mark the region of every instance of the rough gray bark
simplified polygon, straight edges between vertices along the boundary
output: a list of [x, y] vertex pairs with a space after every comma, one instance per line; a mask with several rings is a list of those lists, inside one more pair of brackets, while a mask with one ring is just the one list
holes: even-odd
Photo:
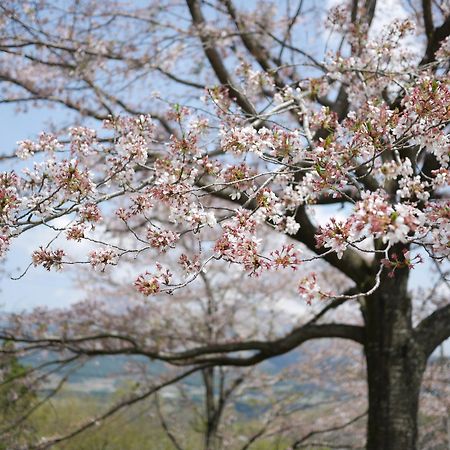
[[[427, 358], [422, 345], [416, 338], [411, 319], [412, 306], [407, 291], [409, 271], [406, 267], [396, 271], [395, 278], [389, 278], [386, 272], [382, 275], [380, 287], [366, 302], [363, 309], [366, 326], [366, 340], [364, 345], [367, 363], [367, 372], [369, 405], [367, 439], [367, 450], [415, 450], [417, 446], [417, 420], [420, 386]], [[397, 246], [397, 253], [401, 248]]]

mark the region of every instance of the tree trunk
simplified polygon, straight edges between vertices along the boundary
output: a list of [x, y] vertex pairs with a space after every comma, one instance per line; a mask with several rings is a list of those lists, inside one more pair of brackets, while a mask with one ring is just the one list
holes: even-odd
[[212, 367], [202, 370], [202, 373], [205, 391], [205, 411], [206, 419], [204, 437], [204, 450], [215, 450], [220, 448], [220, 441], [217, 434], [221, 411], [218, 410], [215, 399], [214, 385], [215, 375], [215, 369]]
[[390, 278], [383, 272], [379, 289], [371, 296], [367, 298], [363, 312], [366, 324], [366, 334], [365, 351], [367, 364], [369, 405], [367, 439], [367, 450], [417, 450], [417, 423], [419, 395], [421, 382], [426, 363], [426, 358], [419, 344], [414, 337], [411, 318], [411, 301], [407, 292], [408, 268], [396, 269], [394, 278]]

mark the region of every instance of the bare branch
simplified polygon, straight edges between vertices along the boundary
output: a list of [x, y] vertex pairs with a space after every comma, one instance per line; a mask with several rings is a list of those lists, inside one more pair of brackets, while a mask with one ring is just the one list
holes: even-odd
[[242, 108], [245, 113], [252, 116], [256, 116], [256, 110], [246, 97], [240, 91], [236, 89], [235, 85], [223, 62], [222, 58], [212, 42], [210, 37], [204, 33], [203, 29], [205, 25], [205, 20], [198, 0], [186, 0], [193, 20], [193, 24], [197, 27], [200, 39], [202, 43], [204, 52], [209, 62], [221, 84], [229, 89], [231, 96], [235, 98], [238, 105]]
[[427, 359], [440, 344], [450, 337], [450, 304], [449, 304], [437, 310], [420, 322], [415, 329], [415, 336], [417, 341], [423, 348]]

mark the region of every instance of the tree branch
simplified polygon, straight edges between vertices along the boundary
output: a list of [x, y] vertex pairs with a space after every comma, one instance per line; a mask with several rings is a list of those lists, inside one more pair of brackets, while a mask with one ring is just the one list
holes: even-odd
[[320, 430], [315, 430], [308, 433], [304, 436], [296, 441], [292, 444], [291, 448], [294, 449], [300, 448], [301, 444], [302, 444], [314, 435], [326, 433], [343, 429], [352, 424], [356, 422], [360, 419], [367, 415], [368, 411], [363, 412], [365, 413], [360, 414], [346, 422], [340, 425], [335, 426]]
[[241, 39], [245, 47], [256, 60], [262, 69], [268, 73], [274, 76], [275, 83], [278, 88], [282, 89], [285, 85], [277, 72], [273, 72], [270, 62], [270, 56], [267, 50], [258, 43], [248, 31], [245, 27], [244, 23], [240, 20], [233, 4], [232, 0], [220, 0], [225, 6], [234, 23], [240, 34]]
[[[271, 341], [251, 340], [243, 342], [232, 342], [207, 345], [177, 352], [158, 352], [137, 346], [131, 338], [124, 336], [111, 336], [110, 340], [116, 338], [132, 344], [132, 346], [114, 348], [82, 347], [83, 342], [87, 345], [106, 339], [102, 335], [86, 336], [82, 338], [49, 338], [35, 339], [6, 335], [0, 337], [17, 343], [30, 344], [29, 350], [50, 349], [57, 351], [67, 350], [75, 354], [91, 356], [96, 356], [126, 354], [142, 355], [151, 359], [160, 360], [175, 365], [192, 365], [196, 364], [242, 366], [242, 367], [254, 365], [264, 360], [289, 352], [308, 340], [323, 338], [338, 338], [349, 339], [362, 344], [364, 339], [363, 327], [336, 323], [320, 324], [311, 323], [306, 325], [299, 326], [283, 337]], [[243, 351], [258, 352], [246, 357], [219, 356]]]
[[434, 27], [432, 13], [432, 9], [431, 0], [422, 0], [422, 6], [424, 23], [427, 40], [428, 44], [432, 40], [434, 31]]
[[429, 64], [435, 61], [435, 54], [443, 40], [450, 35], [450, 16], [448, 16], [442, 25], [434, 30], [430, 40], [429, 38], [425, 54], [419, 65], [422, 66]]
[[209, 62], [221, 84], [229, 89], [231, 96], [235, 98], [238, 105], [242, 108], [245, 113], [252, 116], [256, 115], [256, 111], [253, 106], [246, 97], [234, 87], [234, 83], [229, 74], [218, 51], [209, 37], [201, 30], [205, 28], [205, 20], [199, 4], [199, 0], [186, 0], [193, 22], [199, 33], [199, 37], [202, 43], [205, 54]]
[[441, 343], [450, 337], [450, 304], [449, 304], [435, 311], [429, 316], [421, 321], [417, 326], [414, 332], [415, 332], [416, 341], [423, 347], [427, 359]]
[[155, 396], [155, 403], [157, 412], [161, 425], [167, 436], [177, 450], [183, 450], [182, 446], [179, 444], [175, 436], [170, 429], [161, 409], [158, 393], [156, 393]]
[[[330, 323], [326, 324], [302, 326], [295, 329], [285, 336], [281, 338], [271, 341], [252, 341], [240, 343], [233, 343], [219, 344], [207, 346], [185, 351], [178, 354], [177, 358], [186, 359], [183, 363], [237, 366], [243, 367], [257, 364], [267, 359], [287, 353], [309, 340], [324, 338], [340, 338], [352, 340], [361, 344], [364, 342], [364, 328], [360, 326], [356, 326], [343, 324]], [[255, 350], [259, 352], [247, 357], [217, 356], [212, 356], [202, 357], [200, 356], [221, 353], [232, 353], [244, 351], [253, 351]]]
[[203, 367], [195, 367], [180, 374], [158, 385], [151, 388], [140, 395], [136, 395], [117, 404], [104, 413], [96, 417], [91, 419], [73, 431], [65, 435], [48, 439], [34, 446], [30, 446], [30, 450], [45, 450], [57, 444], [68, 440], [95, 426], [100, 422], [105, 420], [124, 408], [135, 404], [157, 392], [167, 386], [175, 383], [200, 370]]

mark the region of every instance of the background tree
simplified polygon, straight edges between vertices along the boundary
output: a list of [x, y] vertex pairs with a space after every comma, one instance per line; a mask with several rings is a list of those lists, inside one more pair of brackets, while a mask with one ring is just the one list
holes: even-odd
[[2, 450], [6, 450], [10, 448], [14, 445], [18, 445], [22, 446], [33, 443], [35, 439], [33, 426], [28, 419], [32, 408], [36, 402], [36, 392], [37, 388], [35, 384], [31, 382], [27, 369], [24, 365], [19, 362], [13, 351], [13, 344], [7, 341], [2, 343], [2, 350], [0, 358], [0, 402], [1, 432], [2, 437], [0, 447]]
[[[287, 352], [309, 340], [319, 338], [344, 338], [362, 344], [366, 356], [369, 406], [367, 449], [414, 449], [417, 444], [417, 415], [420, 387], [427, 360], [438, 345], [450, 335], [450, 306], [447, 299], [418, 322], [413, 321], [413, 304], [407, 287], [412, 267], [421, 259], [412, 252], [422, 248], [422, 256], [438, 264], [448, 259], [448, 130], [449, 112], [448, 65], [450, 18], [445, 2], [397, 3], [409, 17], [374, 30], [381, 5], [373, 1], [349, 3], [326, 12], [330, 34], [303, 48], [295, 45], [312, 31], [301, 27], [311, 15], [320, 22], [322, 10], [313, 4], [286, 2], [286, 15], [269, 2], [255, 10], [239, 9], [230, 1], [204, 2], [188, 0], [185, 5], [177, 2], [151, 2], [148, 8], [132, 9], [115, 3], [76, 2], [65, 8], [52, 3], [2, 3], [3, 101], [20, 104], [47, 102], [58, 103], [91, 119], [105, 120], [105, 133], [97, 137], [91, 129], [76, 126], [62, 139], [43, 133], [38, 142], [24, 141], [19, 147], [18, 156], [26, 157], [41, 153], [41, 163], [22, 175], [6, 171], [2, 176], [2, 246], [5, 251], [13, 237], [39, 226], [48, 227], [74, 241], [85, 240], [98, 244], [87, 261], [67, 258], [64, 248], [42, 247], [33, 253], [33, 263], [49, 269], [84, 261], [98, 268], [125, 262], [130, 254], [147, 267], [134, 281], [136, 288], [144, 295], [180, 290], [199, 277], [203, 270], [221, 259], [254, 275], [271, 270], [293, 269], [311, 260], [322, 259], [348, 278], [351, 291], [330, 292], [322, 287], [314, 274], [299, 283], [299, 293], [311, 303], [320, 299], [330, 301], [308, 321], [271, 340], [253, 339], [237, 342], [227, 337], [223, 342], [164, 353], [152, 347], [146, 352], [156, 359], [197, 369], [215, 365], [248, 366]], [[187, 275], [176, 280], [169, 269], [145, 257], [153, 249], [171, 249], [184, 234], [192, 234], [198, 240], [198, 253], [193, 260], [180, 255], [179, 265]], [[344, 204], [345, 219], [334, 218], [319, 228], [314, 221], [310, 204]], [[361, 310], [361, 319], [354, 324], [325, 321], [329, 312], [351, 300]], [[264, 238], [266, 225], [308, 248], [315, 256], [289, 244], [262, 249], [259, 240]], [[110, 234], [96, 235], [91, 228], [103, 218], [106, 228], [128, 230], [128, 238], [120, 244]], [[158, 89], [169, 80], [178, 87], [164, 94], [132, 95], [140, 90]], [[119, 342], [133, 351], [134, 343], [114, 335]], [[213, 240], [204, 231], [209, 226], [217, 233]], [[167, 114], [160, 114], [162, 104], [172, 104]], [[167, 218], [155, 224], [148, 215]], [[203, 93], [205, 104], [192, 99]], [[145, 223], [146, 234], [136, 231]], [[131, 118], [118, 117], [119, 113], [132, 114]], [[157, 113], [148, 106], [159, 105]]]
[[[78, 365], [107, 356], [138, 355], [153, 360], [147, 349], [153, 347], [164, 353], [176, 349], [190, 349], [192, 345], [215, 345], [227, 338], [239, 342], [252, 338], [269, 339], [281, 335], [296, 322], [308, 320], [301, 308], [287, 315], [285, 309], [287, 302], [297, 303], [293, 281], [278, 274], [264, 279], [248, 278], [246, 274], [237, 272], [224, 277], [222, 267], [212, 267], [200, 276], [198, 281], [173, 294], [168, 302], [165, 296], [144, 299], [127, 283], [112, 279], [107, 272], [81, 271], [79, 282], [91, 299], [62, 310], [40, 308], [30, 314], [23, 313], [9, 317], [15, 328], [9, 331], [15, 335], [22, 356], [43, 352], [47, 355], [42, 362], [42, 376], [47, 371], [65, 373]], [[164, 447], [169, 441], [177, 448], [255, 448], [262, 441], [283, 447], [292, 441], [304, 444], [330, 430], [321, 443], [336, 440], [330, 433], [336, 429], [341, 430], [365, 416], [365, 384], [363, 380], [360, 349], [350, 347], [328, 346], [305, 348], [300, 355], [292, 358], [285, 370], [268, 367], [259, 369], [213, 367], [200, 367], [197, 376], [177, 385], [178, 395], [173, 401], [165, 399], [164, 390], [155, 399], [151, 422], [160, 422], [167, 439], [160, 444]], [[107, 422], [114, 412], [125, 414], [129, 406], [150, 400], [147, 395], [141, 398], [142, 390], [158, 393], [157, 387], [178, 381], [177, 372], [140, 361], [129, 363], [129, 386], [114, 401], [94, 410], [87, 408], [85, 414], [60, 429], [66, 415], [53, 421], [56, 428], [45, 424], [37, 430], [48, 438], [35, 446], [43, 449], [56, 441], [70, 446], [93, 445], [98, 441], [111, 446], [118, 438], [109, 432]], [[361, 433], [355, 431], [343, 443], [362, 442]], [[133, 351], [113, 338], [120, 335], [127, 342], [135, 342]], [[104, 431], [110, 435], [102, 438], [97, 426], [105, 422]], [[239, 414], [237, 404], [248, 408], [249, 414]], [[170, 255], [160, 255], [160, 261], [169, 265]], [[316, 407], [322, 410], [324, 417], [318, 422]], [[328, 273], [328, 281], [333, 282], [333, 274]], [[84, 431], [88, 431], [86, 439], [79, 435]], [[195, 394], [200, 387], [202, 395]]]

